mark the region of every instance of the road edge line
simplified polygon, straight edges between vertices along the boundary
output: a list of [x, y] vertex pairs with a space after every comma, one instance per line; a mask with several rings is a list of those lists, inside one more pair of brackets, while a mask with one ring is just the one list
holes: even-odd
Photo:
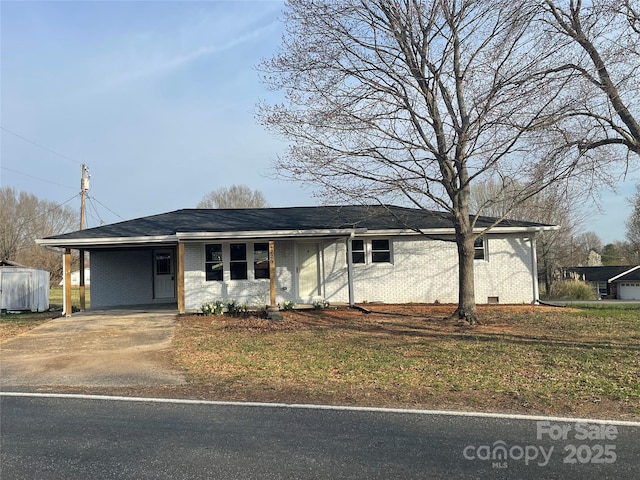
[[601, 424], [640, 427], [640, 422], [619, 420], [590, 419], [586, 418], [568, 417], [483, 412], [421, 409], [333, 405], [258, 402], [224, 401], [188, 399], [179, 399], [148, 397], [134, 397], [103, 395], [23, 392], [0, 392], [0, 397], [15, 397], [50, 398], [134, 402], [139, 403], [152, 403], [198, 405], [250, 407], [321, 410], [367, 412], [447, 416], [471, 417], [505, 419], [522, 420], [544, 420], [574, 423], [578, 422], [585, 423]]

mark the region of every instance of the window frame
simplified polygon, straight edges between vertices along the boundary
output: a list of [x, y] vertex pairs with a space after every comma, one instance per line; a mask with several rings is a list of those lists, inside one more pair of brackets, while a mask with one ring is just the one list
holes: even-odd
[[[376, 238], [370, 240], [371, 252], [371, 264], [378, 264], [383, 263], [392, 264], [392, 241], [388, 238]], [[377, 242], [386, 242], [386, 248], [375, 248], [374, 244]], [[379, 259], [381, 254], [383, 255], [382, 260]]]
[[[351, 260], [352, 264], [357, 265], [362, 264], [366, 264], [367, 257], [366, 252], [366, 243], [364, 239], [351, 239]], [[361, 243], [361, 248], [356, 248], [355, 241]], [[356, 262], [356, 254], [357, 254], [359, 258]]]
[[[372, 238], [361, 238], [351, 239], [351, 264], [355, 266], [361, 265], [384, 264], [393, 264], [393, 239], [390, 237], [376, 237]], [[380, 242], [384, 242], [384, 248], [380, 248]]]
[[482, 235], [477, 237], [474, 241], [474, 260], [483, 261], [488, 261], [488, 242], [487, 238]]
[[[241, 242], [243, 243], [229, 243], [229, 277], [231, 281], [244, 280], [248, 280], [248, 270], [247, 247], [247, 243]], [[243, 247], [243, 258], [234, 258], [234, 247]], [[237, 273], [241, 273], [240, 277]]]
[[[205, 244], [205, 281], [224, 281], [224, 262], [223, 243], [214, 243], [212, 244]], [[215, 247], [219, 245], [219, 260], [209, 260], [209, 247]], [[213, 264], [219, 264], [220, 269], [216, 268], [215, 272], [219, 271], [220, 273], [219, 278], [210, 278], [210, 273], [215, 273], [213, 270], [210, 272], [207, 266]]]
[[[253, 271], [255, 280], [270, 279], [269, 251], [269, 242], [253, 242]], [[266, 262], [266, 267], [264, 266], [258, 267], [258, 262], [256, 259], [256, 252], [266, 252], [266, 258], [260, 258], [260, 263]], [[265, 247], [258, 250], [256, 246], [264, 246]], [[259, 277], [258, 272], [262, 272]]]

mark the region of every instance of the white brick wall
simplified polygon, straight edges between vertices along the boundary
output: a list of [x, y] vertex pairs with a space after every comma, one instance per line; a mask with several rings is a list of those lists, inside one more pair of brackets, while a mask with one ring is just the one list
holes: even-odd
[[531, 246], [531, 240], [515, 236], [503, 236], [499, 237], [489, 236], [485, 261], [479, 260], [475, 261], [475, 284], [476, 302], [481, 303], [487, 303], [488, 297], [499, 297], [499, 302], [511, 304], [524, 303], [532, 303], [534, 299], [533, 284]]
[[[225, 301], [233, 299], [240, 303], [245, 303], [253, 307], [262, 307], [269, 304], [269, 293], [270, 283], [268, 279], [253, 279], [253, 242], [247, 242], [248, 280], [231, 280], [229, 272], [229, 242], [223, 243], [224, 277], [223, 281], [207, 281], [204, 270], [205, 258], [205, 243], [185, 243], [185, 310], [190, 311], [199, 311], [202, 304], [219, 300]], [[275, 243], [277, 302], [281, 303], [287, 300], [295, 301], [293, 284], [294, 258], [294, 248], [293, 241], [279, 241]]]
[[[458, 270], [456, 243], [410, 237], [393, 237], [392, 242], [392, 264], [370, 263], [370, 242], [366, 240], [367, 264], [354, 264], [355, 302], [380, 302], [390, 303], [425, 302], [458, 303]], [[475, 260], [475, 277], [476, 299], [477, 303], [487, 303], [489, 296], [499, 297], [499, 303], [531, 303], [533, 299], [533, 280], [531, 272], [531, 248], [530, 241], [514, 236], [488, 237], [487, 260]]]
[[[370, 239], [365, 237], [367, 264], [354, 264], [354, 298], [357, 303], [379, 301], [389, 303], [422, 302], [456, 303], [458, 299], [458, 273], [456, 243], [405, 236], [391, 238], [392, 263], [370, 263]], [[531, 303], [533, 299], [533, 283], [530, 240], [514, 236], [488, 236], [486, 259], [475, 261], [476, 299], [477, 303], [486, 303], [489, 297], [498, 297], [500, 303]], [[153, 302], [153, 262], [151, 249], [129, 249], [117, 251], [95, 251], [91, 252], [92, 282], [91, 308], [149, 303]], [[253, 243], [247, 241], [248, 280], [231, 280], [229, 272], [229, 242], [223, 242], [224, 281], [206, 281], [204, 269], [205, 259], [205, 243], [185, 243], [185, 310], [198, 312], [203, 303], [218, 300], [226, 301], [231, 299], [254, 306], [263, 306], [269, 303], [269, 279], [253, 279]], [[319, 243], [322, 297], [333, 303], [349, 302], [346, 239], [310, 240]], [[297, 291], [296, 244], [294, 240], [280, 240], [275, 243], [277, 303], [287, 301], [300, 302]]]
[[[245, 303], [254, 307], [261, 307], [269, 303], [269, 279], [253, 279], [253, 271], [251, 266], [253, 262], [253, 242], [247, 242], [248, 280], [231, 280], [229, 274], [229, 242], [224, 242], [223, 249], [224, 281], [206, 281], [204, 269], [205, 257], [205, 243], [185, 243], [185, 310], [190, 311], [199, 311], [202, 304], [219, 300], [225, 301], [233, 299], [240, 303]], [[321, 284], [322, 296], [330, 302], [348, 302], [348, 287], [346, 273], [346, 245], [344, 239], [338, 240], [317, 240], [320, 252]], [[276, 275], [276, 299], [281, 305], [286, 299], [299, 304], [296, 275], [296, 243], [292, 240], [275, 241]]]

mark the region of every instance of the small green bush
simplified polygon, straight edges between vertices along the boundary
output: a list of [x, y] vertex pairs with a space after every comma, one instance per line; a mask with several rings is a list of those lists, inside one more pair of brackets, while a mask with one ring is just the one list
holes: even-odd
[[241, 304], [234, 300], [228, 300], [226, 304], [227, 313], [232, 316], [242, 316], [248, 312], [248, 304]]
[[550, 291], [547, 296], [551, 299], [578, 300], [594, 300], [598, 299], [595, 289], [587, 283], [583, 281], [573, 280], [561, 280], [552, 284]]
[[283, 304], [283, 310], [287, 311], [291, 311], [294, 309], [295, 305], [291, 300], [285, 300]]
[[205, 303], [201, 306], [201, 310], [204, 315], [221, 315], [223, 312], [224, 305], [222, 301], [218, 300], [214, 302]]
[[313, 302], [313, 308], [316, 310], [321, 310], [329, 307], [330, 303], [324, 299], [322, 298], [315, 298]]

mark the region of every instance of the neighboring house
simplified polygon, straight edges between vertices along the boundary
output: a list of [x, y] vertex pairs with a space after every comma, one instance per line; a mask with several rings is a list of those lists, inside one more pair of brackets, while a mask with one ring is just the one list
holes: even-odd
[[[76, 270], [71, 272], [71, 286], [80, 286], [80, 270]], [[85, 276], [85, 286], [90, 286], [90, 268], [84, 268]], [[59, 282], [59, 286], [64, 286], [64, 279]]]
[[640, 265], [636, 266], [599, 266], [577, 267], [566, 267], [561, 270], [561, 275], [563, 279], [582, 280], [592, 285], [598, 294], [599, 298], [606, 299], [635, 300], [640, 300]]
[[24, 266], [8, 260], [0, 261], [0, 311], [4, 312], [9, 311], [26, 311], [41, 312], [49, 309], [49, 285], [50, 275], [47, 271]]
[[[92, 271], [91, 308], [160, 303], [175, 303], [179, 311], [198, 311], [204, 302], [233, 300], [255, 306], [267, 306], [274, 295], [278, 304], [288, 300], [298, 304], [310, 304], [319, 297], [333, 304], [426, 302], [456, 303], [458, 299], [458, 262], [452, 222], [446, 215], [424, 210], [380, 205], [376, 206], [306, 207], [250, 209], [185, 209], [37, 240], [43, 246], [65, 248], [65, 259], [70, 259], [71, 249], [89, 251]], [[537, 233], [558, 227], [528, 222], [504, 220], [476, 242], [475, 289], [477, 303], [533, 303], [538, 297], [535, 239]], [[476, 225], [479, 234], [495, 220], [481, 216]], [[270, 257], [274, 263], [274, 278], [270, 276]]]

